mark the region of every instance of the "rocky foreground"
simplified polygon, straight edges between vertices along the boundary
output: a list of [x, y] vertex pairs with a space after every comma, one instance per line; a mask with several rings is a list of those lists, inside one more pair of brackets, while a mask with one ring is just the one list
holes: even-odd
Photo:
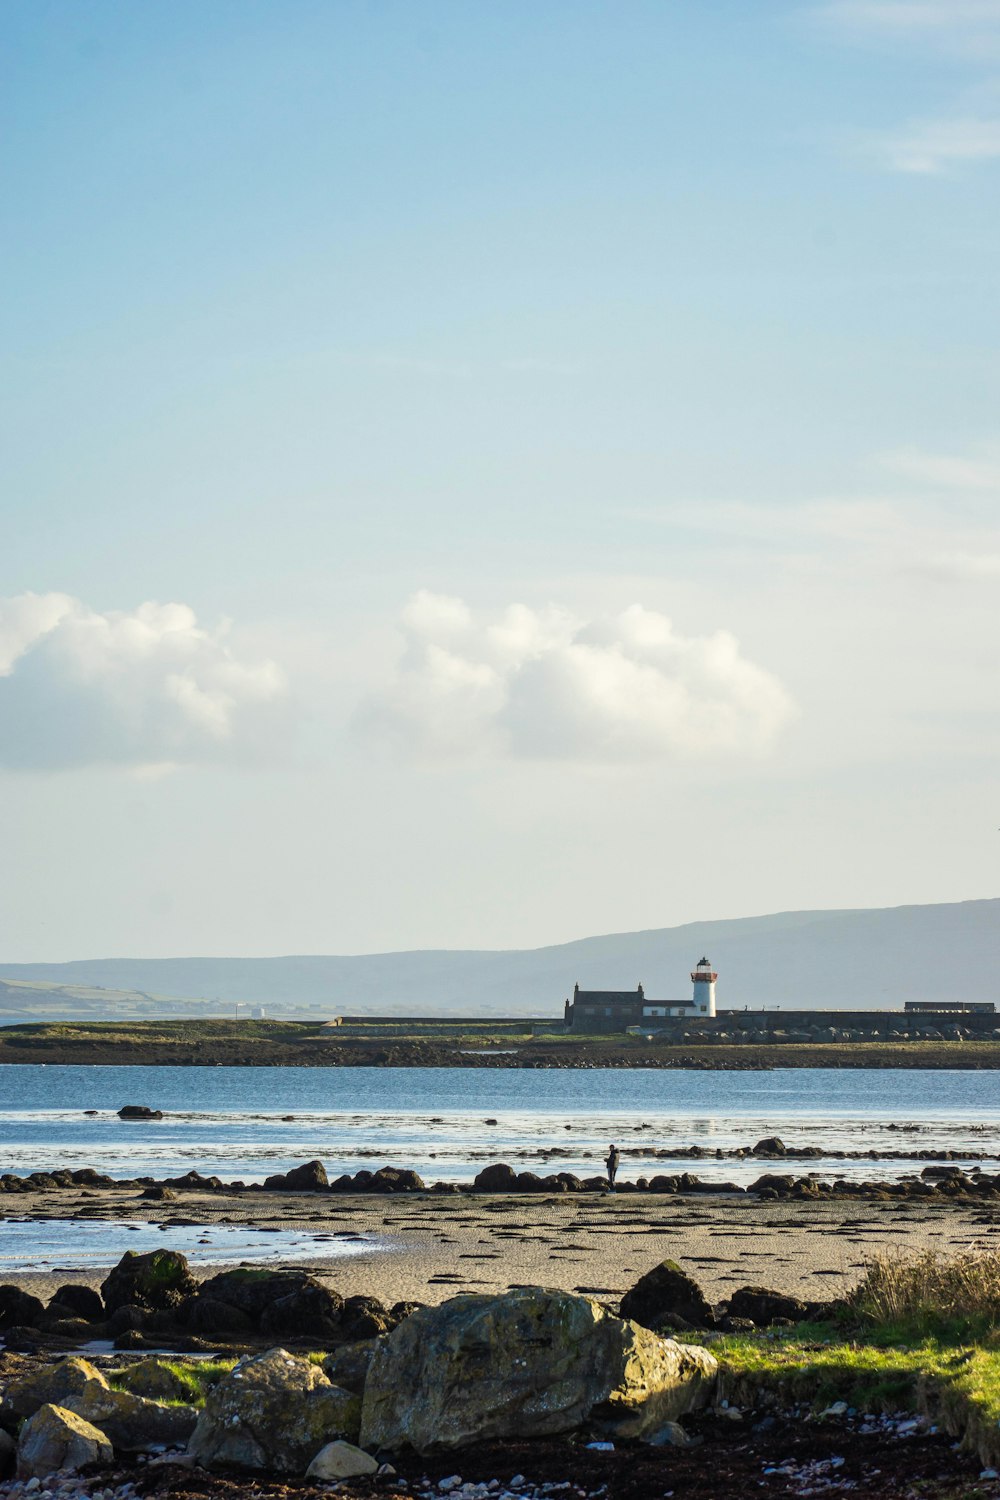
[[[532, 1285], [498, 1295], [464, 1294], [436, 1306], [384, 1305], [371, 1298], [346, 1299], [303, 1270], [242, 1267], [197, 1283], [182, 1255], [160, 1251], [123, 1257], [99, 1290], [68, 1283], [45, 1305], [16, 1287], [0, 1287], [0, 1326], [7, 1350], [0, 1355], [0, 1494], [44, 1499], [135, 1500], [146, 1495], [223, 1497], [329, 1493], [464, 1500], [585, 1500], [705, 1493], [724, 1499], [743, 1494], [891, 1496], [1000, 1495], [1000, 1483], [979, 1457], [964, 1458], [930, 1417], [832, 1403], [823, 1411], [736, 1378], [715, 1353], [727, 1336], [838, 1316], [838, 1303], [810, 1303], [749, 1285], [713, 1305], [697, 1282], [670, 1260], [651, 1267], [617, 1303]], [[115, 1352], [53, 1359], [29, 1350], [35, 1334], [81, 1342], [112, 1334]], [[131, 1351], [151, 1340], [203, 1359]]]

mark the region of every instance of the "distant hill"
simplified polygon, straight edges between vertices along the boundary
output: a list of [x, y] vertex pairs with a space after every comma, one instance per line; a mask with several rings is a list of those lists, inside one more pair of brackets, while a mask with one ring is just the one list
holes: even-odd
[[689, 969], [705, 953], [719, 970], [719, 1008], [790, 1006], [841, 1009], [896, 1008], [906, 1000], [1000, 999], [1000, 899], [956, 903], [866, 910], [794, 912], [586, 938], [560, 945], [521, 951], [433, 950], [353, 956], [298, 956], [267, 958], [189, 958], [84, 960], [58, 964], [0, 964], [0, 1019], [229, 1014], [237, 1002], [265, 1006], [271, 1016], [354, 1014], [558, 1015], [576, 980], [585, 988], [626, 988], [643, 982], [649, 998], [687, 997]]

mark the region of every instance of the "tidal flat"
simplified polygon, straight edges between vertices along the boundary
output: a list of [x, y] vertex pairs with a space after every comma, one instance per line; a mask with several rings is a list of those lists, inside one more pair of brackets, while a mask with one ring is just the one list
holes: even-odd
[[616, 1298], [652, 1265], [668, 1257], [696, 1276], [710, 1297], [721, 1298], [741, 1284], [760, 1284], [807, 1299], [834, 1297], [855, 1283], [874, 1253], [888, 1249], [908, 1253], [931, 1249], [945, 1253], [1000, 1244], [1000, 1204], [849, 1201], [761, 1203], [749, 1195], [701, 1194], [690, 1198], [653, 1194], [343, 1195], [180, 1191], [169, 1205], [149, 1202], [132, 1188], [107, 1188], [76, 1193], [69, 1189], [38, 1193], [5, 1207], [8, 1217], [36, 1226], [49, 1245], [55, 1225], [60, 1248], [47, 1266], [0, 1275], [45, 1299], [67, 1278], [96, 1286], [119, 1255], [117, 1239], [107, 1253], [81, 1255], [78, 1226], [147, 1224], [163, 1248], [187, 1248], [193, 1226], [218, 1237], [192, 1269], [201, 1278], [237, 1258], [227, 1253], [225, 1230], [257, 1232], [260, 1258], [275, 1260], [270, 1234], [295, 1234], [294, 1265], [311, 1266], [343, 1294], [437, 1303], [461, 1291], [493, 1293], [528, 1283]]

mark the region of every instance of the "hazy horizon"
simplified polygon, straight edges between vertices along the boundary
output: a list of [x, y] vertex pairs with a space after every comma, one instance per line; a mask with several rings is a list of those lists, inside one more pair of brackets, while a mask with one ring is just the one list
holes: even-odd
[[41, 0], [0, 13], [4, 273], [0, 491], [0, 953], [5, 963], [69, 961], [82, 955], [348, 954], [529, 948], [758, 913], [864, 909], [974, 900], [998, 885], [1000, 411], [1000, 5], [994, 0], [761, 0], [463, 5], [447, 0], [171, 4]]
[[8, 959], [0, 951], [0, 980], [8, 969], [20, 967], [50, 967], [97, 962], [163, 962], [191, 960], [270, 960], [328, 958], [366, 958], [476, 954], [529, 954], [610, 939], [621, 939], [716, 926], [765, 923], [790, 918], [831, 917], [903, 912], [989, 904], [1000, 901], [1000, 897], [971, 897], [954, 903], [901, 903], [884, 907], [797, 908], [778, 911], [752, 912], [723, 918], [701, 917], [664, 927], [648, 927], [581, 933], [531, 945], [509, 945], [501, 947], [451, 947], [447, 946], [308, 953], [260, 951], [164, 954], [112, 953], [76, 954], [71, 958], [56, 960], [40, 958], [16, 960]]

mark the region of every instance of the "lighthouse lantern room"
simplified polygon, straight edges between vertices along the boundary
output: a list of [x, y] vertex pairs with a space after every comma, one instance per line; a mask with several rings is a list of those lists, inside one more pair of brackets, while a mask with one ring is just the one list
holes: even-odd
[[693, 985], [693, 1006], [697, 1015], [705, 1017], [716, 1017], [716, 996], [715, 989], [717, 974], [713, 969], [709, 960], [703, 956], [691, 973]]

